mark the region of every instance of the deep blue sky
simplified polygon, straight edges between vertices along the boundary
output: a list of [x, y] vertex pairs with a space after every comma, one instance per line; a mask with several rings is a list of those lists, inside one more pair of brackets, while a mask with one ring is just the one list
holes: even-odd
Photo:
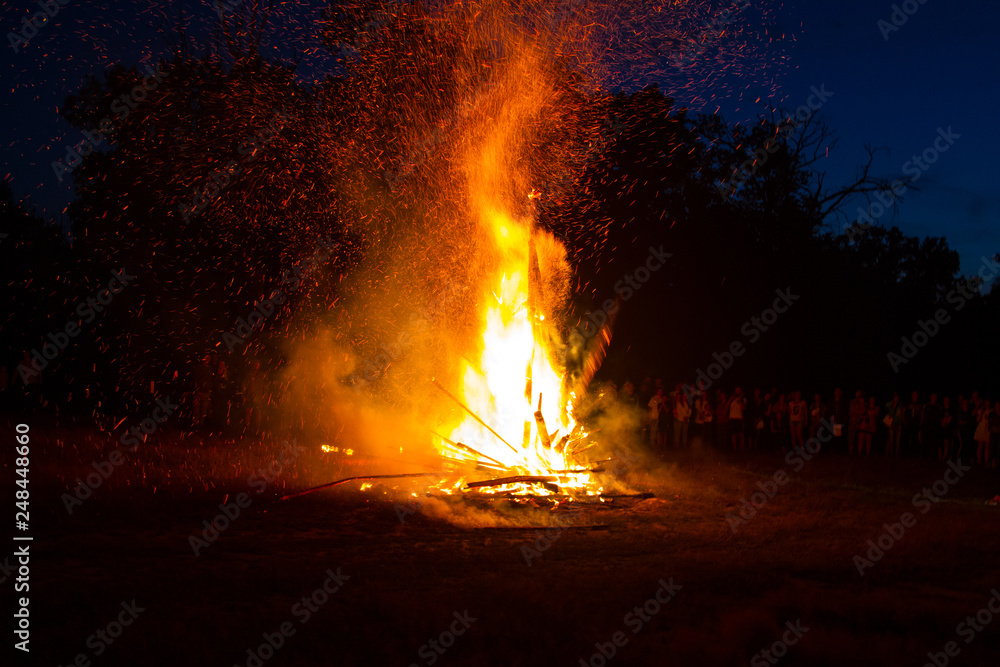
[[[996, 182], [1000, 135], [995, 128], [994, 110], [1000, 106], [1000, 40], [996, 39], [1000, 21], [1000, 3], [971, 0], [928, 0], [885, 40], [877, 21], [891, 18], [893, 1], [843, 0], [836, 2], [811, 2], [801, 0], [786, 3], [776, 14], [782, 28], [796, 37], [788, 49], [789, 65], [776, 79], [781, 103], [791, 108], [805, 102], [811, 87], [823, 85], [834, 94], [820, 111], [839, 139], [821, 165], [831, 183], [846, 183], [866, 159], [865, 144], [880, 148], [872, 173], [877, 176], [900, 176], [906, 162], [932, 145], [940, 127], [962, 135], [915, 183], [922, 190], [905, 194], [895, 215], [890, 210], [878, 222], [898, 226], [908, 236], [945, 236], [951, 248], [960, 252], [963, 273], [976, 273], [983, 256], [991, 257], [1000, 251], [1000, 189]], [[721, 111], [732, 120], [745, 120], [753, 115], [753, 95], [767, 96], [766, 81], [761, 81]], [[867, 203], [861, 198], [845, 208], [852, 217]]]
[[[926, 0], [886, 42], [876, 22], [890, 18], [893, 3], [874, 0], [844, 0], [828, 2], [797, 0], [773, 8], [772, 19], [787, 36], [787, 64], [755, 80], [728, 82], [733, 90], [741, 90], [740, 98], [716, 96], [707, 112], [719, 105], [730, 120], [748, 120], [756, 113], [755, 100], [777, 90], [777, 101], [793, 108], [807, 99], [810, 87], [823, 85], [834, 94], [821, 111], [840, 141], [823, 162], [831, 183], [847, 181], [864, 158], [864, 144], [886, 148], [878, 154], [874, 174], [884, 176], [900, 173], [905, 162], [932, 145], [939, 127], [951, 128], [962, 137], [920, 178], [921, 193], [909, 192], [896, 215], [888, 212], [879, 222], [898, 225], [907, 235], [944, 237], [961, 256], [963, 273], [975, 273], [982, 257], [1000, 253], [1000, 192], [994, 180], [1000, 152], [1000, 134], [990, 127], [1000, 103], [1000, 39], [1000, 3], [971, 0]], [[72, 196], [71, 179], [57, 183], [49, 164], [64, 154], [66, 145], [81, 139], [55, 112], [66, 96], [76, 91], [87, 73], [100, 73], [113, 62], [156, 61], [164, 52], [164, 42], [151, 27], [158, 24], [154, 2], [108, 3], [96, 0], [70, 0], [19, 54], [9, 47], [5, 36], [0, 72], [4, 93], [0, 106], [0, 159], [3, 163], [3, 177], [11, 181], [17, 196], [24, 197], [50, 219], [56, 219]], [[25, 0], [5, 2], [0, 18], [3, 35], [20, 28], [22, 17], [38, 6]], [[308, 2], [295, 31], [305, 35], [305, 25], [318, 16], [318, 3]], [[847, 210], [852, 213], [865, 202], [856, 201]]]
[[[865, 143], [890, 149], [878, 155], [876, 175], [899, 174], [903, 164], [932, 145], [938, 128], [951, 126], [961, 136], [917, 182], [922, 191], [905, 196], [894, 219], [889, 213], [880, 222], [898, 225], [907, 235], [946, 237], [950, 246], [961, 254], [963, 273], [975, 272], [983, 255], [991, 257], [1000, 251], [1000, 189], [996, 181], [1000, 136], [996, 129], [995, 109], [1000, 108], [1000, 40], [996, 37], [1000, 21], [1000, 3], [971, 0], [927, 0], [887, 42], [877, 26], [879, 19], [889, 19], [892, 3], [867, 0], [842, 0], [838, 2], [788, 3], [786, 12], [802, 17], [802, 29], [791, 57], [793, 67], [781, 87], [794, 101], [812, 85], [823, 83], [835, 94], [823, 109], [826, 119], [841, 139], [829, 159], [828, 173], [836, 180], [846, 180], [863, 159]], [[865, 203], [859, 200], [849, 210]]]

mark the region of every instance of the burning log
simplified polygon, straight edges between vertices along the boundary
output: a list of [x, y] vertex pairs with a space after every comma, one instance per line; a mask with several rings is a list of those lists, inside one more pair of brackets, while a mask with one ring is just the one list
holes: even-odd
[[532, 384], [534, 356], [534, 347], [532, 353], [527, 365], [526, 372], [525, 399], [530, 403], [532, 398]]
[[598, 446], [599, 443], [592, 443], [586, 446], [568, 453], [568, 456], [575, 457], [584, 452], [588, 450]]
[[554, 476], [515, 476], [511, 477], [468, 483], [466, 488], [477, 488], [497, 486], [520, 483], [539, 484], [551, 491], [558, 492], [560, 488], [554, 483], [559, 479]]
[[477, 462], [475, 467], [475, 471], [488, 473], [495, 474], [499, 474], [510, 470], [507, 468], [499, 468], [483, 462]]
[[[563, 494], [540, 496], [525, 494], [512, 497], [506, 494], [480, 495], [475, 498], [475, 502], [488, 503], [499, 503], [537, 501], [553, 504], [557, 506], [564, 501], [570, 501], [576, 504], [596, 507], [619, 500], [635, 500], [639, 501], [657, 497], [651, 492], [638, 492], [640, 493], [616, 494], [604, 494], [588, 496], [582, 498]], [[588, 526], [567, 526], [567, 528], [588, 528]], [[524, 530], [523, 526], [516, 529]]]
[[541, 411], [542, 397], [540, 393], [538, 408], [534, 415], [539, 435], [541, 439], [543, 446], [548, 449], [551, 449], [552, 445], [549, 433], [548, 433], [543, 415]]
[[507, 466], [501, 462], [478, 451], [471, 447], [463, 443], [453, 441], [433, 431], [430, 431], [432, 435], [436, 436], [449, 445], [456, 448], [467, 452], [493, 463], [503, 469], [507, 469]]
[[[532, 369], [534, 360], [534, 347], [527, 366], [526, 371], [525, 400], [530, 404], [532, 397], [532, 381], [533, 373]], [[523, 440], [522, 445], [525, 450], [529, 448], [531, 436], [531, 422], [526, 419], [524, 423]]]
[[529, 227], [528, 244], [529, 264], [528, 287], [528, 298], [529, 320], [534, 327], [534, 325], [539, 305], [543, 302], [542, 280], [539, 260], [536, 247], [534, 241], [533, 224]]

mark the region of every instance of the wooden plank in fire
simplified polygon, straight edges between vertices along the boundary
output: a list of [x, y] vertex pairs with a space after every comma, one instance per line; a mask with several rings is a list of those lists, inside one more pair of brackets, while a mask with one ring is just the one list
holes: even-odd
[[507, 469], [507, 466], [503, 463], [482, 453], [475, 449], [463, 443], [459, 442], [453, 441], [431, 430], [431, 434], [439, 438], [446, 443], [458, 449], [465, 451], [495, 464], [501, 468]]
[[455, 402], [480, 424], [507, 446], [516, 454], [519, 452], [516, 449], [475, 413], [460, 400], [449, 392], [435, 380], [431, 380], [432, 384]]
[[542, 393], [539, 394], [538, 408], [534, 415], [535, 420], [539, 436], [543, 445], [547, 449], [551, 449], [552, 444], [551, 442], [550, 435], [547, 430], [544, 417], [541, 411], [542, 403]]
[[466, 488], [477, 488], [497, 486], [520, 483], [533, 484], [541, 484], [548, 488], [557, 486], [553, 483], [559, 479], [555, 476], [515, 476], [468, 483]]

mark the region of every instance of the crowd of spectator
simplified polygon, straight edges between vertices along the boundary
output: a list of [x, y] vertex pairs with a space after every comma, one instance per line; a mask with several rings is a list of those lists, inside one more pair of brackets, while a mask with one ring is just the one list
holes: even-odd
[[801, 447], [825, 427], [832, 448], [852, 455], [869, 456], [874, 452], [886, 455], [971, 461], [979, 465], [997, 467], [1000, 450], [1000, 401], [986, 400], [977, 391], [952, 397], [932, 393], [924, 399], [914, 390], [906, 400], [897, 392], [881, 399], [858, 388], [849, 400], [839, 388], [827, 397], [815, 392], [809, 402], [800, 390], [781, 392], [776, 387], [767, 392], [756, 387], [747, 395], [738, 387], [729, 395], [724, 390], [704, 391], [682, 383], [668, 391], [661, 380], [648, 378], [638, 387], [627, 381], [619, 391], [619, 398], [647, 412], [642, 433], [653, 449], [663, 452], [670, 448], [683, 449], [698, 443], [739, 452], [761, 450], [781, 451]]
[[[183, 428], [210, 433], [258, 433], [267, 428], [263, 405], [271, 403], [280, 383], [275, 373], [267, 373], [260, 361], [253, 359], [245, 361], [239, 370], [232, 368], [232, 359], [213, 351], [189, 359], [188, 363], [178, 366], [171, 379], [149, 384], [151, 396], [178, 401], [182, 407], [180, 418], [172, 421]], [[65, 400], [67, 412], [93, 416], [101, 412], [114, 390], [91, 383], [73, 391], [52, 382], [44, 370], [26, 374], [22, 383], [16, 367], [11, 373], [5, 365], [0, 364], [0, 413], [9, 411], [23, 414], [38, 410], [48, 410], [60, 415]], [[20, 367], [30, 367], [31, 360], [26, 351]], [[122, 418], [111, 413], [116, 422]]]

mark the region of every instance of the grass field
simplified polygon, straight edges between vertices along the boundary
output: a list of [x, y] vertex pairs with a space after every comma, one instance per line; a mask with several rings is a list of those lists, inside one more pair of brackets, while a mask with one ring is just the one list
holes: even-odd
[[[383, 485], [360, 491], [357, 482], [283, 502], [280, 493], [364, 470], [325, 463], [313, 447], [289, 461], [264, 490], [247, 478], [280, 456], [280, 446], [183, 439], [169, 434], [131, 454], [69, 515], [62, 494], [110, 451], [96, 432], [32, 431], [31, 658], [27, 664], [92, 665], [581, 665], [925, 665], [931, 652], [955, 665], [1000, 665], [1000, 617], [974, 631], [958, 625], [984, 608], [999, 584], [1000, 508], [985, 503], [1000, 492], [1000, 474], [977, 468], [962, 473], [936, 503], [913, 497], [945, 477], [948, 465], [930, 461], [861, 459], [823, 450], [798, 470], [778, 454], [683, 453], [652, 467], [638, 464], [626, 475], [633, 489], [656, 493], [654, 498], [589, 505], [529, 506], [416, 497], [406, 506]], [[201, 534], [226, 502], [235, 508], [241, 492], [249, 502], [211, 542]], [[774, 491], [735, 532], [730, 525], [760, 484]], [[141, 609], [109, 644], [99, 637], [132, 601]], [[888, 550], [861, 575], [855, 562], [881, 537]], [[912, 516], [900, 537], [882, 535], [907, 512]], [[258, 652], [268, 633], [280, 648]], [[789, 475], [784, 484], [767, 485], [779, 470]], [[12, 460], [5, 459], [4, 479], [13, 479]], [[195, 557], [192, 535], [206, 540]]]

